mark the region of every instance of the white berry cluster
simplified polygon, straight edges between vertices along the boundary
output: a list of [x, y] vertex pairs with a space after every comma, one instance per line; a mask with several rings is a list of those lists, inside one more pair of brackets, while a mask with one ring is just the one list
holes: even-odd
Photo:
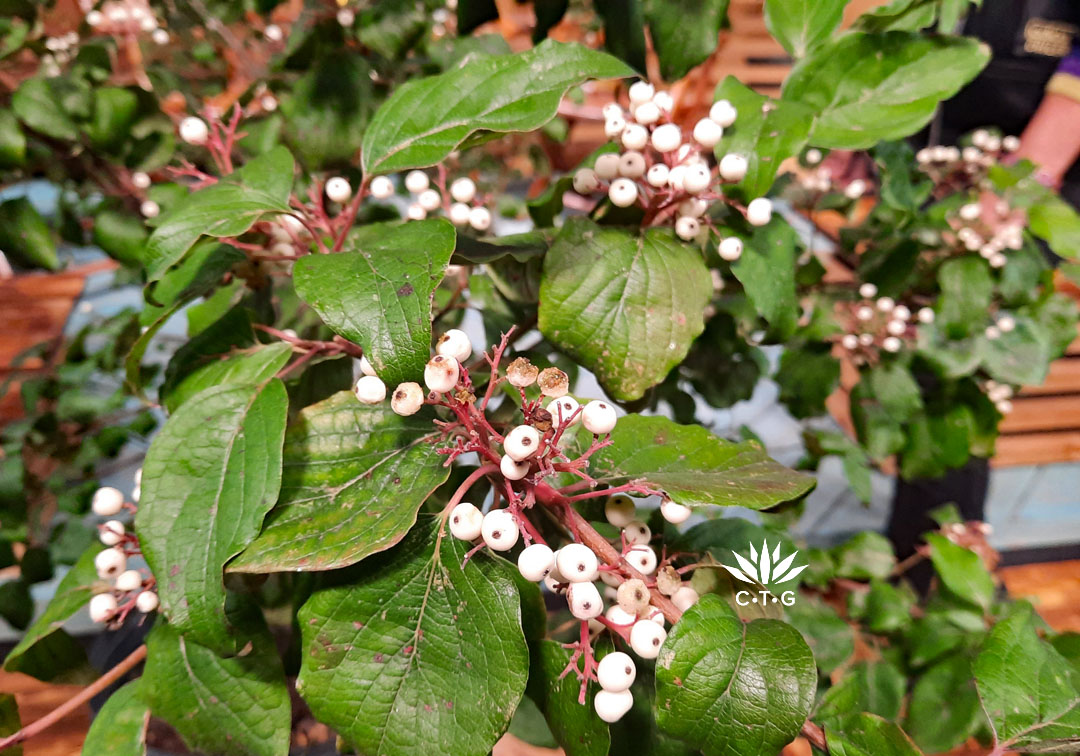
[[1011, 400], [1014, 394], [1014, 390], [1012, 386], [989, 379], [983, 385], [983, 389], [989, 400], [993, 402], [997, 411], [1003, 415], [1008, 414], [1013, 411], [1013, 404]]
[[160, 26], [159, 21], [145, 0], [108, 0], [97, 9], [89, 10], [85, 17], [86, 24], [96, 32], [113, 35], [132, 35], [140, 33], [151, 33], [153, 41], [158, 44], [166, 44], [169, 40], [168, 32]]
[[999, 136], [983, 128], [972, 133], [969, 144], [963, 147], [940, 145], [923, 148], [916, 153], [916, 160], [921, 169], [933, 177], [937, 183], [956, 174], [971, 176], [984, 176], [987, 169], [1009, 153], [1015, 152], [1020, 147], [1020, 139], [1014, 136]]
[[[144, 577], [143, 571], [128, 566], [129, 557], [139, 554], [138, 541], [134, 534], [126, 530], [124, 523], [115, 517], [125, 509], [134, 510], [134, 505], [126, 503], [123, 493], [115, 488], [107, 486], [97, 489], [92, 500], [92, 510], [94, 514], [108, 519], [99, 526], [99, 538], [106, 548], [97, 554], [94, 560], [98, 578], [111, 584], [109, 588], [94, 595], [89, 604], [90, 617], [95, 622], [120, 622], [133, 610], [148, 613], [155, 611], [159, 602], [154, 587], [155, 583], [152, 577]], [[141, 481], [141, 468], [136, 474], [136, 485], [133, 499], [137, 500]]]
[[1000, 338], [1003, 333], [1007, 333], [1015, 330], [1016, 322], [1012, 316], [1004, 314], [1000, 314], [995, 317], [994, 321], [984, 329], [984, 334], [987, 339], [994, 340]]
[[[625, 111], [615, 102], [604, 107], [605, 134], [619, 145], [620, 151], [598, 155], [592, 168], [580, 168], [573, 176], [573, 191], [585, 196], [604, 192], [613, 205], [620, 207], [641, 206], [655, 218], [673, 218], [676, 235], [687, 241], [697, 239], [704, 225], [711, 225], [705, 215], [711, 202], [723, 199], [720, 184], [742, 181], [748, 170], [747, 156], [734, 153], [724, 155], [717, 166], [712, 166], [708, 157], [722, 138], [724, 129], [736, 122], [737, 110], [728, 100], [720, 100], [713, 104], [707, 117], [698, 121], [689, 140], [670, 117], [674, 101], [666, 91], [657, 92], [648, 82], [638, 81], [629, 88], [630, 111]], [[742, 210], [751, 225], [766, 225], [772, 217], [772, 204], [767, 198], [757, 198]], [[743, 244], [733, 236], [720, 241], [720, 255], [727, 260], [739, 259]]]
[[[956, 245], [961, 253], [976, 251], [995, 268], [1003, 268], [1007, 262], [1006, 250], [1020, 250], [1023, 246], [1023, 228], [1020, 222], [1014, 221], [992, 225], [982, 221], [983, 208], [978, 202], [973, 201], [963, 205], [948, 219], [954, 231], [954, 237], [945, 239]], [[1005, 199], [998, 199], [995, 211], [1000, 217], [1009, 217], [1012, 211]]]
[[[490, 228], [492, 221], [491, 211], [485, 206], [474, 181], [467, 177], [460, 177], [452, 181], [447, 188], [440, 179], [440, 186], [433, 186], [430, 177], [424, 171], [414, 170], [407, 173], [404, 178], [405, 189], [412, 195], [412, 201], [406, 212], [408, 220], [424, 220], [429, 214], [441, 211], [455, 226], [462, 227], [468, 226], [479, 232], [485, 232]], [[378, 176], [371, 181], [370, 192], [373, 198], [381, 200], [390, 198], [395, 192], [393, 180], [386, 176]]]
[[913, 314], [907, 305], [897, 303], [890, 297], [878, 297], [878, 289], [873, 283], [860, 284], [858, 291], [860, 299], [840, 306], [847, 317], [843, 320], [847, 332], [840, 337], [839, 342], [842, 348], [851, 355], [856, 364], [864, 364], [877, 358], [879, 349], [892, 354], [899, 352], [907, 342], [913, 341], [916, 335], [916, 322], [927, 324], [933, 322], [935, 314], [931, 308], [923, 307]]
[[44, 45], [48, 52], [42, 55], [41, 63], [48, 76], [58, 76], [61, 71], [60, 67], [71, 61], [77, 52], [80, 38], [78, 32], [72, 31], [60, 36], [46, 38]]

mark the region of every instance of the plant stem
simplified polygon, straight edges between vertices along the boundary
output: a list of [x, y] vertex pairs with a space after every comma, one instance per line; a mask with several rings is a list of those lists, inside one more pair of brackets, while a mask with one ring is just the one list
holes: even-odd
[[122, 661], [99, 678], [63, 704], [39, 719], [0, 741], [0, 751], [34, 737], [68, 715], [102, 691], [145, 659], [148, 648], [143, 644]]
[[816, 748], [828, 754], [828, 749], [824, 732], [820, 726], [809, 720], [807, 720], [801, 728], [801, 734]]

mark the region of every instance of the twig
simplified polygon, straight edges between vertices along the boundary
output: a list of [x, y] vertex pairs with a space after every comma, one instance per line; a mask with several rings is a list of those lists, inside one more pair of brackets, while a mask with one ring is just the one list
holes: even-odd
[[39, 734], [77, 709], [144, 660], [147, 654], [147, 646], [143, 644], [122, 661], [99, 678], [92, 684], [85, 688], [66, 702], [41, 718], [0, 741], [0, 751], [27, 740]]
[[828, 749], [824, 732], [820, 726], [809, 720], [807, 720], [803, 725], [801, 729], [801, 733], [813, 746], [828, 754]]

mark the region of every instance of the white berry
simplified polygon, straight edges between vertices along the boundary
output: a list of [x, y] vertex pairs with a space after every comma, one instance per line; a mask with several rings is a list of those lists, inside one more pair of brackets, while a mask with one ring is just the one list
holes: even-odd
[[[605, 612], [605, 616], [608, 621], [616, 625], [625, 626], [632, 626], [637, 620], [636, 615], [628, 612], [621, 607], [617, 603], [610, 606]], [[601, 574], [607, 574], [602, 572]]]
[[1012, 411], [1013, 407], [1012, 401], [1007, 400], [1002, 400], [995, 403], [995, 407], [999, 413], [1003, 414], [1008, 414]]
[[375, 376], [376, 372], [365, 354], [360, 357], [360, 369], [363, 375], [370, 376]]
[[413, 170], [408, 173], [405, 178], [405, 185], [407, 190], [413, 194], [417, 194], [429, 188], [430, 184], [429, 177], [423, 171]]
[[860, 286], [859, 291], [860, 296], [867, 299], [874, 298], [877, 294], [878, 290], [877, 286], [872, 283], [865, 283]]
[[762, 226], [766, 225], [770, 222], [772, 215], [772, 204], [770, 200], [766, 198], [758, 198], [751, 201], [747, 207], [747, 219], [750, 224], [756, 226]]
[[126, 569], [126, 558], [124, 554], [120, 549], [114, 548], [110, 548], [102, 551], [95, 557], [95, 566], [98, 576], [104, 579], [116, 577]]
[[540, 434], [535, 427], [521, 424], [508, 433], [503, 443], [505, 453], [514, 460], [520, 462], [534, 455], [538, 449], [540, 440]]
[[659, 91], [653, 96], [652, 100], [662, 112], [671, 112], [674, 107], [674, 100], [670, 93], [663, 91]]
[[417, 203], [426, 211], [431, 212], [437, 210], [442, 204], [442, 200], [440, 195], [435, 189], [428, 189], [420, 193], [417, 198]]
[[391, 396], [391, 409], [397, 414], [403, 416], [411, 416], [420, 410], [424, 402], [424, 392], [420, 385], [414, 382], [406, 382], [398, 385]]
[[728, 181], [741, 181], [746, 175], [748, 168], [748, 162], [745, 157], [739, 154], [729, 153], [720, 160], [719, 169], [721, 177]]
[[1001, 332], [1005, 333], [1013, 331], [1015, 329], [1016, 323], [1015, 319], [1010, 316], [1002, 316], [997, 320], [997, 325]]
[[555, 564], [560, 574], [568, 581], [574, 583], [591, 582], [599, 567], [598, 559], [592, 550], [583, 544], [575, 543], [570, 543], [559, 550]]
[[630, 634], [630, 645], [634, 652], [644, 659], [652, 659], [656, 658], [667, 636], [666, 630], [658, 624], [648, 619], [635, 621]]
[[661, 503], [660, 510], [664, 519], [673, 524], [680, 524], [686, 521], [693, 512], [689, 507], [665, 498]]
[[857, 336], [853, 334], [846, 334], [842, 337], [841, 342], [842, 346], [849, 351], [857, 348], [859, 342]]
[[901, 340], [895, 336], [887, 336], [882, 342], [882, 346], [887, 352], [894, 353], [898, 352], [902, 346]]
[[459, 226], [464, 226], [469, 224], [470, 219], [471, 209], [468, 205], [461, 203], [454, 203], [450, 206], [449, 213], [449, 218], [454, 225]]
[[649, 141], [649, 134], [647, 130], [644, 126], [637, 124], [629, 124], [621, 134], [621, 140], [623, 145], [626, 149], [637, 150], [639, 151], [645, 148]]
[[700, 597], [696, 590], [688, 586], [684, 585], [675, 592], [672, 597], [672, 601], [680, 611], [685, 612], [698, 601]]
[[696, 197], [689, 197], [678, 204], [678, 214], [681, 216], [688, 216], [694, 218], [698, 218], [703, 216], [708, 207], [708, 203], [703, 199]]
[[370, 188], [370, 192], [373, 197], [377, 199], [386, 199], [390, 197], [394, 194], [394, 186], [392, 180], [385, 176], [377, 176], [371, 181]]
[[685, 173], [683, 177], [683, 187], [686, 192], [693, 194], [697, 194], [708, 189], [712, 181], [712, 176], [708, 167], [701, 163], [696, 163], [686, 167]]
[[147, 173], [140, 171], [132, 173], [132, 183], [136, 188], [145, 189], [149, 187], [151, 183], [151, 179]]
[[675, 226], [675, 231], [677, 236], [684, 240], [689, 241], [697, 237], [700, 231], [700, 222], [695, 218], [687, 216], [683, 216], [677, 219]]
[[160, 213], [160, 207], [158, 203], [152, 200], [145, 200], [140, 205], [140, 213], [147, 218], [156, 218]]
[[160, 45], [166, 45], [170, 40], [169, 33], [164, 29], [158, 28], [153, 31], [151, 39], [154, 43]]
[[721, 258], [730, 262], [736, 261], [740, 258], [743, 251], [743, 242], [736, 237], [726, 237], [720, 243], [718, 247], [718, 252]]
[[540, 582], [550, 573], [555, 561], [554, 553], [546, 544], [534, 543], [523, 550], [519, 555], [517, 564], [520, 572], [523, 577], [531, 582]]
[[354, 392], [357, 398], [361, 403], [371, 405], [380, 403], [386, 398], [386, 387], [382, 380], [375, 376], [365, 375], [358, 380], [354, 388]]
[[935, 317], [935, 312], [930, 307], [922, 307], [917, 314], [918, 319], [921, 323], [928, 324], [933, 322]]
[[466, 203], [472, 202], [476, 195], [476, 185], [469, 177], [463, 177], [455, 180], [451, 183], [450, 190], [451, 197], [457, 202]]
[[104, 20], [104, 15], [99, 10], [92, 10], [87, 13], [85, 18], [87, 25], [93, 28], [100, 25]]
[[567, 591], [567, 599], [571, 613], [579, 620], [588, 620], [600, 616], [604, 610], [603, 600], [594, 584], [590, 582], [572, 582]]
[[500, 471], [507, 480], [515, 481], [524, 478], [528, 473], [531, 465], [526, 461], [520, 462], [516, 461], [505, 453], [500, 460]]
[[411, 203], [406, 210], [406, 217], [410, 220], [417, 221], [426, 219], [427, 211], [418, 203]]
[[610, 433], [616, 425], [617, 417], [614, 409], [609, 403], [598, 400], [593, 400], [586, 404], [581, 413], [581, 419], [584, 426], [588, 431], [596, 435], [604, 435]]
[[892, 315], [895, 318], [899, 320], [906, 321], [911, 318], [911, 311], [906, 305], [897, 305], [894, 309]]
[[103, 524], [99, 535], [99, 539], [104, 546], [115, 546], [123, 540], [125, 532], [125, 528], [122, 522], [118, 520], [110, 520]]
[[595, 694], [594, 701], [594, 709], [601, 720], [607, 723], [614, 723], [618, 721], [629, 712], [633, 705], [633, 696], [630, 690], [624, 690], [617, 692], [602, 689]]
[[882, 297], [877, 300], [876, 306], [878, 310], [884, 313], [892, 311], [895, 306], [895, 301], [890, 297]]
[[694, 140], [704, 147], [711, 149], [722, 139], [723, 133], [723, 128], [714, 121], [708, 118], [703, 118], [697, 122], [693, 130], [693, 136]]
[[644, 175], [646, 168], [646, 162], [644, 156], [639, 152], [631, 150], [626, 152], [620, 157], [619, 170], [620, 175], [628, 178], [635, 179], [639, 178]]
[[452, 535], [461, 540], [472, 541], [481, 535], [482, 525], [484, 518], [483, 513], [471, 503], [461, 501], [452, 511], [449, 518], [449, 528]]
[[472, 345], [467, 335], [459, 329], [449, 329], [439, 339], [435, 348], [438, 354], [454, 358], [459, 363], [468, 360], [472, 353]]
[[652, 146], [658, 151], [664, 153], [676, 150], [682, 143], [682, 136], [681, 129], [676, 124], [668, 123], [660, 126], [655, 129], [652, 134], [651, 141]]
[[901, 320], [894, 319], [889, 321], [886, 327], [888, 333], [894, 336], [900, 336], [904, 334], [907, 328], [906, 324]]
[[152, 591], [142, 591], [136, 598], [136, 608], [143, 613], [149, 613], [155, 611], [159, 605], [159, 599], [156, 593]]
[[643, 125], [650, 125], [656, 123], [660, 118], [661, 112], [658, 106], [652, 102], [641, 103], [634, 111], [633, 114], [634, 120]]
[[608, 498], [605, 504], [605, 516], [609, 523], [616, 527], [622, 528], [635, 521], [636, 509], [635, 503], [630, 497], [623, 494], [618, 494]]
[[619, 207], [628, 207], [634, 204], [638, 197], [638, 188], [634, 181], [627, 178], [617, 178], [611, 184], [609, 190], [609, 197], [612, 203]]
[[603, 180], [609, 180], [613, 179], [618, 175], [619, 163], [619, 155], [614, 153], [606, 153], [597, 157], [594, 164], [596, 176]]
[[591, 193], [597, 189], [599, 185], [599, 180], [595, 171], [588, 168], [581, 168], [574, 174], [573, 181], [573, 190], [579, 194], [586, 195]]
[[117, 600], [111, 593], [103, 593], [95, 596], [89, 601], [89, 612], [91, 620], [95, 622], [106, 622], [117, 612]]
[[470, 210], [469, 223], [472, 228], [478, 231], [485, 231], [490, 227], [492, 218], [489, 210], [484, 207], [475, 207]]
[[862, 321], [870, 321], [874, 316], [874, 308], [867, 306], [860, 306], [856, 312], [856, 317]]
[[645, 81], [638, 81], [630, 86], [628, 93], [630, 102], [634, 104], [649, 102], [653, 97], [655, 93], [655, 89], [652, 85]]
[[651, 540], [652, 534], [651, 530], [647, 524], [639, 520], [634, 520], [623, 526], [623, 534], [627, 543], [633, 545], [642, 544], [646, 544]]
[[551, 415], [551, 420], [553, 427], [560, 428], [563, 424], [572, 425], [576, 424], [580, 420], [579, 403], [569, 395], [553, 400], [546, 405], [546, 409]]
[[683, 191], [683, 181], [688, 167], [680, 164], [671, 169], [668, 174], [668, 185], [677, 191]]
[[616, 116], [623, 116], [623, 111], [620, 105], [614, 102], [609, 102], [602, 107], [602, 114], [605, 119], [610, 119]]
[[205, 144], [209, 136], [209, 130], [207, 124], [200, 118], [194, 116], [190, 116], [183, 119], [179, 125], [179, 134], [181, 139], [185, 142], [194, 145], [201, 145]]
[[93, 513], [99, 516], [113, 516], [120, 512], [124, 503], [124, 496], [122, 492], [115, 488], [110, 486], [104, 486], [95, 491], [92, 501], [92, 509]]
[[336, 176], [327, 180], [325, 187], [326, 196], [332, 201], [340, 204], [348, 201], [352, 195], [352, 188], [348, 180], [343, 177]]
[[625, 556], [626, 561], [636, 569], [646, 575], [651, 575], [657, 569], [658, 559], [656, 553], [650, 546], [642, 544], [638, 544], [629, 549]]
[[970, 203], [962, 206], [959, 210], [959, 217], [966, 221], [973, 221], [979, 218], [981, 211], [979, 204], [975, 203]]
[[622, 652], [615, 651], [606, 655], [598, 664], [597, 673], [597, 679], [602, 689], [611, 692], [618, 692], [628, 690], [636, 679], [636, 666], [632, 659], [629, 655]]
[[118, 591], [124, 592], [128, 592], [136, 590], [140, 588], [142, 584], [142, 575], [136, 570], [126, 570], [117, 577], [115, 586]]
[[457, 383], [459, 376], [459, 366], [457, 361], [451, 357], [437, 354], [429, 360], [424, 370], [424, 381], [429, 390], [442, 393], [452, 390]]
[[720, 100], [712, 104], [709, 113], [709, 118], [720, 126], [726, 128], [732, 125], [735, 121], [737, 117], [737, 109], [727, 100]]
[[669, 169], [664, 163], [657, 163], [648, 169], [646, 176], [646, 180], [651, 186], [659, 188], [667, 185], [669, 174]]

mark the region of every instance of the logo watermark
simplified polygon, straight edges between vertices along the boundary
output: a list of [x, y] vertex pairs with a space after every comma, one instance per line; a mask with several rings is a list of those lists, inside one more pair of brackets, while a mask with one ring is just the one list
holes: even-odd
[[781, 603], [785, 606], [793, 605], [796, 594], [790, 589], [776, 595], [768, 587], [788, 582], [796, 577], [810, 565], [793, 566], [797, 551], [782, 559], [779, 541], [771, 551], [765, 539], [759, 554], [752, 542], [749, 547], [749, 559], [732, 550], [739, 567], [720, 565], [739, 581], [758, 586], [761, 590], [753, 591], [741, 590], [736, 593], [735, 599], [738, 606], [747, 606], [751, 604]]

